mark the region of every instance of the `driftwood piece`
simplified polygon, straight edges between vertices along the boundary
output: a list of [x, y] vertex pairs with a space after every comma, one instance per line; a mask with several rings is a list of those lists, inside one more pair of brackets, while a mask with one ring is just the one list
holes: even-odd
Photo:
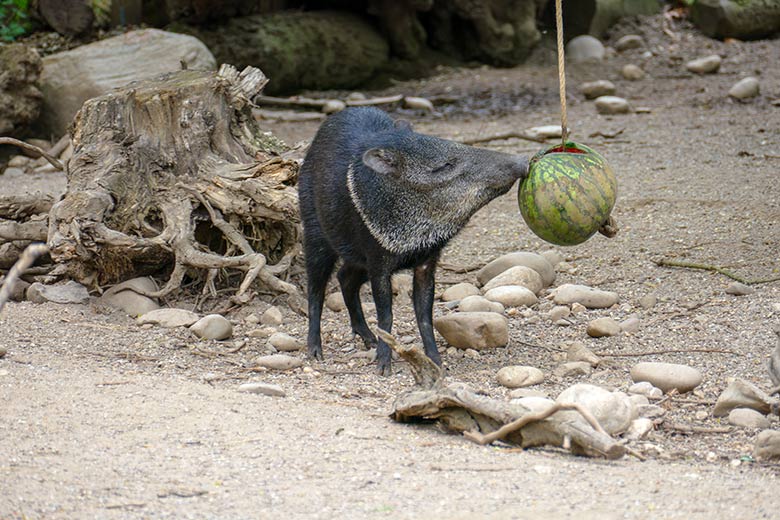
[[240, 75], [234, 67], [223, 65], [217, 73], [186, 70], [131, 84], [86, 102], [73, 123], [73, 155], [68, 164], [68, 189], [63, 199], [54, 205], [50, 213], [48, 240], [57, 275], [66, 275], [88, 285], [110, 283], [171, 268], [168, 281], [163, 288], [146, 296], [161, 297], [179, 288], [186, 275], [211, 280], [215, 273], [236, 270], [244, 272], [236, 297], [245, 297], [253, 281], [259, 278], [268, 291], [298, 294], [297, 288], [282, 279], [299, 247], [299, 220], [297, 208], [297, 163], [279, 158], [283, 144], [261, 131], [252, 115], [250, 102], [268, 81], [260, 70], [248, 66]]
[[562, 404], [543, 412], [532, 410], [520, 404], [508, 402], [481, 395], [462, 383], [444, 383], [441, 368], [434, 364], [423, 352], [419, 345], [399, 345], [393, 336], [381, 330], [376, 333], [409, 364], [418, 387], [397, 396], [390, 417], [399, 422], [413, 422], [421, 420], [436, 420], [450, 431], [463, 433], [466, 437], [479, 443], [487, 443], [499, 439], [525, 448], [544, 445], [567, 447], [574, 453], [593, 457], [620, 458], [627, 452], [626, 448], [605, 433], [589, 413], [581, 414], [574, 405]]

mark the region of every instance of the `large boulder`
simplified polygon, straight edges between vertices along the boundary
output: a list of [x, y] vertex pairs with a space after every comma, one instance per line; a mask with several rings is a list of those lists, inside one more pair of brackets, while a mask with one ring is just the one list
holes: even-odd
[[764, 37], [780, 31], [780, 0], [698, 0], [690, 7], [690, 13], [693, 23], [705, 34], [711, 37], [722, 38], [754, 39]]
[[240, 69], [246, 66], [259, 67], [271, 79], [264, 91], [271, 94], [306, 89], [347, 89], [356, 87], [373, 77], [376, 70], [387, 62], [389, 53], [388, 43], [378, 31], [362, 17], [347, 12], [323, 11], [312, 12], [285, 11], [273, 13], [234, 18], [223, 24], [200, 28], [179, 24], [174, 24], [173, 29], [195, 35], [206, 43], [220, 62], [233, 64]]
[[42, 102], [42, 94], [36, 86], [42, 67], [41, 58], [34, 49], [21, 44], [13, 44], [0, 47], [0, 136], [22, 137], [27, 129], [38, 117]]
[[146, 29], [130, 32], [63, 52], [44, 57], [40, 85], [44, 95], [44, 107], [39, 123], [42, 134], [59, 136], [65, 133], [78, 110], [86, 100], [103, 94], [114, 88], [123, 86], [133, 81], [145, 79], [181, 69], [183, 64], [189, 69], [212, 70], [216, 69], [216, 61], [208, 48], [194, 37], [153, 29]]

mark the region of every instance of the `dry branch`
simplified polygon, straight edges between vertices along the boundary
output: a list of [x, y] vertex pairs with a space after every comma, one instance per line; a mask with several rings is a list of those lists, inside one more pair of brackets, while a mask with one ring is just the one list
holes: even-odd
[[743, 284], [750, 285], [768, 283], [776, 281], [780, 281], [780, 276], [763, 279], [746, 279], [722, 267], [712, 265], [662, 259], [655, 262], [657, 266], [666, 267], [676, 267], [711, 271], [716, 272]]
[[546, 139], [525, 133], [514, 131], [505, 131], [494, 134], [464, 139], [460, 141], [464, 144], [470, 145], [498, 140], [504, 140], [514, 138], [526, 140], [541, 143], [546, 143]]
[[10, 297], [13, 287], [17, 280], [35, 261], [39, 257], [49, 251], [45, 244], [32, 244], [25, 249], [16, 263], [9, 271], [5, 279], [3, 284], [0, 288], [0, 312], [3, 308]]
[[603, 431], [589, 413], [569, 409], [574, 405], [557, 405], [540, 413], [520, 404], [490, 398], [477, 393], [462, 383], [444, 384], [441, 368], [434, 364], [423, 352], [419, 345], [399, 345], [392, 335], [378, 329], [377, 334], [407, 362], [417, 383], [417, 387], [396, 397], [391, 418], [399, 422], [407, 422], [423, 420], [436, 420], [448, 430], [462, 433], [470, 439], [484, 444], [500, 438], [507, 442], [516, 444], [524, 448], [545, 445], [566, 447], [575, 453], [590, 456], [598, 456], [614, 459], [622, 457], [628, 450]]
[[48, 162], [58, 170], [64, 170], [64, 167], [59, 160], [37, 146], [9, 137], [0, 137], [0, 145], [4, 144], [13, 145], [44, 157]]

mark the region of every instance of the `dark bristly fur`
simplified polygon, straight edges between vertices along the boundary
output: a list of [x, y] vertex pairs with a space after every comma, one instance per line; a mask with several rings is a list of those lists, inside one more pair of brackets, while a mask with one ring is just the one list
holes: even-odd
[[322, 359], [320, 324], [326, 286], [338, 257], [344, 261], [337, 275], [350, 318], [352, 330], [370, 346], [376, 346], [379, 372], [390, 373], [391, 355], [389, 347], [372, 333], [366, 323], [359, 298], [360, 287], [369, 280], [376, 305], [379, 328], [390, 332], [392, 324], [392, 301], [391, 274], [402, 269], [413, 269], [413, 305], [426, 354], [439, 365], [441, 361], [435, 342], [432, 321], [435, 270], [440, 251], [479, 208], [510, 189], [514, 182], [527, 174], [528, 163], [526, 158], [473, 147], [413, 132], [407, 122], [395, 122], [380, 110], [373, 108], [349, 108], [328, 118], [318, 131], [305, 158], [299, 179], [300, 206], [304, 229], [304, 248], [308, 279], [309, 330], [307, 347], [311, 356]]

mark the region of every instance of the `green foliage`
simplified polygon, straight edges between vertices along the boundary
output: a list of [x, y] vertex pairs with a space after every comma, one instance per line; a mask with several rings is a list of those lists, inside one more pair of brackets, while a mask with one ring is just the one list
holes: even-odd
[[0, 0], [0, 41], [11, 42], [28, 32], [30, 25], [28, 15], [29, 0]]

